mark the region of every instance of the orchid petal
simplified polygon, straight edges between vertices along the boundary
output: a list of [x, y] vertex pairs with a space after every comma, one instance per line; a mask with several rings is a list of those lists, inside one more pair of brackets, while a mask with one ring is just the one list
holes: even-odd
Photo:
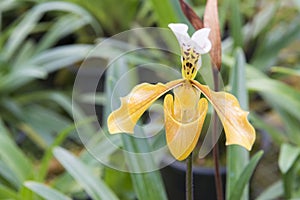
[[255, 130], [249, 122], [247, 118], [248, 112], [241, 109], [238, 100], [232, 95], [228, 93], [224, 92], [215, 92], [210, 90], [208, 86], [200, 84], [198, 81], [192, 80], [192, 84], [197, 88], [204, 94], [214, 107], [224, 127], [226, 138], [226, 145], [236, 144], [240, 145], [244, 147], [248, 150], [252, 150], [251, 149], [255, 140]]
[[190, 122], [181, 122], [176, 119], [176, 114], [174, 114], [174, 103], [172, 95], [169, 94], [165, 97], [164, 102], [165, 124], [167, 145], [172, 155], [178, 160], [183, 160], [192, 152], [195, 147], [200, 136], [204, 121], [208, 108], [208, 104], [206, 99], [202, 98], [198, 103], [194, 112], [198, 114], [194, 120]]
[[171, 23], [167, 26], [175, 33], [177, 33], [188, 36], [187, 30], [188, 32], [188, 26], [186, 24], [182, 23]]
[[175, 35], [181, 45], [180, 38], [184, 37], [185, 39], [187, 38], [189, 39], [190, 37], [187, 32], [188, 30], [188, 26], [186, 24], [180, 23], [170, 23], [168, 26], [172, 31]]
[[210, 32], [210, 29], [208, 28], [203, 28], [198, 30], [192, 35], [191, 40], [195, 42], [196, 43], [195, 48], [195, 49], [198, 53], [203, 54], [208, 53], [211, 49], [212, 45], [208, 37]]
[[143, 83], [134, 87], [132, 91], [125, 97], [121, 98], [121, 107], [110, 114], [107, 121], [108, 123], [108, 128], [110, 133], [119, 133], [124, 132], [129, 133], [133, 133], [134, 127], [138, 120], [146, 110], [150, 107], [152, 103], [165, 93], [170, 90], [179, 85], [182, 84], [183, 80], [179, 79], [174, 81], [168, 82], [167, 84], [163, 84], [159, 83], [155, 85], [146, 83]]

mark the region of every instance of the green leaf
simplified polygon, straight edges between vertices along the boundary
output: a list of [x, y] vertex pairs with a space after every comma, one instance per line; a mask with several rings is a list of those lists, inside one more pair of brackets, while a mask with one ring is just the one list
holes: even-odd
[[251, 62], [254, 67], [255, 65], [258, 69], [262, 70], [266, 70], [270, 68], [277, 61], [278, 57], [278, 53], [284, 48], [299, 38], [300, 31], [300, 27], [298, 25], [299, 19], [300, 21], [300, 16], [298, 16], [288, 23], [284, 25], [280, 25], [274, 30], [267, 35], [265, 40], [262, 43], [259, 48], [258, 47]]
[[[134, 189], [139, 199], [152, 200], [160, 199], [161, 200], [167, 199], [162, 180], [159, 171], [153, 171], [153, 169], [158, 169], [157, 163], [155, 163], [154, 159], [151, 154], [151, 148], [146, 138], [134, 138], [131, 136], [122, 133], [123, 148], [127, 151], [124, 151], [125, 160], [130, 172], [135, 172], [130, 174], [133, 184]], [[134, 73], [130, 75], [132, 76], [127, 76], [125, 82], [128, 84], [121, 84], [121, 88], [115, 88], [116, 83], [122, 75], [129, 71], [128, 65], [125, 59], [120, 60], [110, 67], [107, 72], [106, 87], [106, 91], [108, 102], [113, 101], [112, 103], [118, 103], [114, 101], [119, 102], [119, 98], [112, 98], [112, 93], [113, 89], [118, 90], [121, 95], [125, 92], [130, 90], [134, 83], [137, 78]], [[111, 108], [107, 107], [105, 111], [105, 118], [106, 120]], [[138, 128], [136, 134], [143, 135], [142, 129]]]
[[5, 1], [1, 1], [0, 4], [0, 12], [6, 11], [14, 7], [17, 3], [17, 1], [13, 0], [7, 0]]
[[262, 78], [252, 77], [247, 83], [248, 88], [252, 90], [260, 92], [260, 94], [274, 105], [279, 106], [290, 113], [294, 116], [299, 120], [300, 120], [300, 112], [298, 112], [300, 109], [300, 92], [293, 88], [287, 85], [276, 80], [274, 80], [267, 78]]
[[24, 184], [25, 186], [47, 200], [70, 200], [72, 199], [68, 197], [56, 190], [49, 187], [44, 184], [32, 181], [26, 181]]
[[35, 50], [35, 54], [36, 54], [44, 50], [53, 46], [61, 39], [71, 33], [91, 22], [90, 20], [85, 17], [77, 16], [72, 14], [68, 14], [65, 16], [61, 16], [51, 27], [45, 34], [41, 40], [39, 42]]
[[7, 164], [1, 160], [0, 161], [0, 177], [2, 178], [9, 183], [9, 186], [17, 190], [17, 189], [21, 188], [22, 184], [16, 175], [8, 165], [7, 167]]
[[296, 161], [300, 154], [300, 147], [296, 147], [286, 143], [284, 145], [283, 143], [280, 150], [279, 159], [279, 165], [280, 171], [284, 174], [288, 172]]
[[266, 6], [260, 11], [253, 16], [254, 17], [251, 24], [248, 26], [246, 30], [247, 30], [245, 34], [251, 34], [251, 39], [258, 37], [258, 36], [261, 37], [263, 36], [265, 31], [263, 30], [270, 30], [270, 25], [273, 19], [274, 19], [274, 15], [278, 9], [279, 5], [279, 4], [275, 2], [272, 4], [268, 4], [268, 6]]
[[60, 131], [71, 124], [72, 124], [71, 121], [64, 116], [56, 112], [51, 109], [44, 107], [36, 105], [32, 105], [24, 109], [24, 115], [25, 119], [24, 120], [26, 124], [21, 124], [20, 128], [24, 131], [27, 136], [37, 143], [40, 147], [45, 149], [53, 142], [54, 138], [53, 133], [57, 134]]
[[31, 163], [24, 154], [9, 137], [6, 129], [0, 118], [0, 157], [6, 164], [14, 173], [18, 179], [19, 182], [21, 183], [32, 176], [33, 174], [33, 167]]
[[[244, 148], [240, 146], [236, 145], [231, 145], [227, 147], [227, 174], [226, 190], [227, 198], [231, 197], [231, 193], [234, 189], [235, 185], [235, 181], [239, 179], [240, 174], [249, 161], [249, 152]], [[231, 89], [231, 93], [236, 96], [239, 101], [242, 108], [248, 110], [248, 97], [246, 85], [246, 65], [245, 56], [241, 48], [237, 48], [235, 55], [235, 63], [231, 70], [230, 83]], [[249, 191], [248, 186], [243, 189], [243, 199], [248, 199], [248, 195]]]
[[[74, 124], [73, 124], [63, 129], [63, 130], [59, 132], [57, 136], [49, 148], [47, 148], [46, 152], [45, 152], [41, 162], [37, 180], [42, 181], [43, 181], [46, 176], [49, 167], [49, 163], [51, 159], [53, 156], [52, 152], [55, 147], [60, 145], [65, 139], [74, 129], [79, 128], [83, 125], [87, 125], [85, 124], [90, 123], [95, 120], [91, 118], [88, 118], [84, 120], [80, 122], [79, 121], [76, 125]], [[98, 151], [101, 152], [103, 151]]]
[[30, 60], [30, 63], [35, 66], [39, 66], [44, 70], [49, 73], [62, 68], [73, 64], [84, 59], [88, 54], [93, 47], [92, 45], [76, 44], [74, 45], [68, 45], [57, 47], [47, 50], [44, 51], [34, 57]]
[[284, 125], [287, 138], [288, 138], [288, 142], [289, 142], [292, 144], [298, 145], [300, 142], [300, 135], [298, 131], [300, 128], [300, 126], [299, 119], [298, 119], [282, 107], [272, 104], [272, 100], [268, 100], [270, 103], [279, 114]]
[[[130, 173], [133, 183], [133, 185], [139, 199], [154, 200], [158, 199], [162, 200], [167, 199], [166, 192], [165, 194], [164, 187], [160, 174], [156, 171], [151, 172], [139, 173]], [[133, 171], [146, 171], [153, 168], [154, 162], [151, 157], [151, 155], [146, 156], [142, 156], [137, 153], [149, 152], [150, 148], [148, 142], [145, 140], [139, 140], [127, 135], [122, 135], [123, 142], [124, 144], [124, 148], [129, 152], [133, 152], [136, 154], [126, 153], [125, 154], [126, 159], [129, 165], [129, 169]]]
[[105, 181], [116, 193], [120, 198], [121, 199], [129, 200], [132, 199], [136, 199], [136, 195], [135, 195], [131, 180], [130, 174], [125, 172], [120, 171], [112, 168], [105, 168]]
[[296, 76], [300, 76], [300, 69], [293, 69], [285, 67], [272, 67], [271, 70], [272, 73], [277, 73], [287, 75]]
[[244, 53], [242, 49], [241, 48], [237, 48], [235, 54], [235, 60], [236, 60], [235, 64], [231, 70], [230, 80], [231, 92], [238, 99], [242, 109], [248, 109], [248, 94], [246, 85], [246, 62]]
[[240, 200], [242, 196], [244, 188], [248, 183], [257, 165], [263, 154], [263, 151], [259, 151], [253, 156], [247, 166], [244, 168], [239, 177], [234, 183], [234, 187], [232, 187], [231, 196], [230, 194], [229, 200]]
[[273, 199], [277, 199], [281, 196], [282, 196], [284, 191], [283, 190], [283, 185], [282, 181], [278, 181], [276, 182], [270, 186], [262, 193], [255, 199], [258, 200], [262, 200]]
[[16, 191], [10, 189], [3, 185], [0, 185], [0, 199], [8, 199], [6, 200], [10, 199], [17, 200], [22, 200], [22, 198], [20, 198]]
[[288, 141], [288, 140], [287, 136], [283, 134], [283, 132], [279, 130], [275, 127], [272, 125], [266, 123], [263, 118], [257, 115], [253, 114], [251, 114], [250, 117], [252, 124], [258, 129], [260, 129], [266, 131], [271, 137], [273, 142], [280, 146], [283, 143]]
[[17, 89], [30, 81], [31, 81], [34, 79], [44, 79], [47, 75], [46, 71], [43, 69], [38, 69], [37, 66], [28, 66], [23, 65], [23, 68], [16, 70], [11, 71], [11, 72], [9, 75], [2, 78], [0, 84], [0, 90], [4, 92], [9, 91], [11, 91]]
[[6, 49], [4, 57], [9, 58], [11, 58], [13, 55], [18, 49], [22, 44], [26, 38], [30, 33], [40, 19], [44, 14], [45, 13], [51, 11], [63, 11], [68, 12], [75, 13], [82, 17], [83, 18], [87, 18], [85, 19], [89, 20], [93, 22], [91, 23], [95, 30], [99, 30], [99, 28], [98, 23], [94, 21], [90, 14], [77, 5], [65, 2], [54, 1], [52, 2], [48, 2], [39, 4], [27, 12], [20, 22], [15, 28], [13, 32], [12, 32], [8, 41], [6, 44], [5, 49]]
[[[155, 12], [158, 16], [158, 22], [161, 27], [168, 27], [166, 26], [170, 23], [178, 22], [178, 17], [176, 14], [174, 7], [171, 2], [173, 1], [165, 0], [151, 0], [153, 8], [154, 8]], [[174, 1], [173, 2], [174, 4]]]
[[98, 21], [104, 29], [106, 33], [115, 34], [125, 30], [128, 30], [132, 24], [136, 19], [136, 14], [139, 10], [142, 2], [138, 0], [121, 1], [111, 0], [95, 0], [91, 1], [73, 0], [66, 0], [72, 2], [73, 2], [79, 5], [89, 11]]
[[234, 43], [234, 47], [241, 47], [243, 46], [243, 42], [242, 25], [242, 16], [240, 12], [240, 1], [236, 0], [231, 0], [230, 3], [230, 7], [229, 5], [231, 15], [230, 18], [230, 25], [231, 35], [233, 39]]
[[72, 177], [78, 181], [89, 195], [95, 200], [107, 199], [112, 200], [116, 200], [118, 199], [116, 195], [109, 189], [101, 179], [96, 178], [94, 174], [92, 173], [91, 169], [74, 156], [66, 150], [58, 147], [53, 150], [54, 155], [56, 158], [64, 167]]

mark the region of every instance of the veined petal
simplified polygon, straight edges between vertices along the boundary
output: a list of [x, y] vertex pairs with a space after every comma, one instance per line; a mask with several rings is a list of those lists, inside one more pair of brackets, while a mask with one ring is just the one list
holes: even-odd
[[187, 35], [188, 36], [187, 32], [188, 30], [188, 26], [186, 24], [182, 23], [171, 23], [167, 26], [175, 33], [178, 33], [183, 35]]
[[167, 144], [172, 155], [178, 160], [183, 160], [192, 152], [196, 145], [200, 135], [203, 125], [206, 114], [207, 114], [208, 106], [207, 100], [203, 98], [199, 100], [197, 108], [195, 111], [199, 114], [194, 121], [186, 123], [180, 122], [175, 118], [174, 111], [174, 103], [172, 95], [168, 94], [164, 100], [164, 106], [165, 124], [166, 136]]
[[136, 123], [141, 116], [150, 106], [150, 105], [162, 95], [168, 91], [181, 84], [185, 80], [180, 79], [173, 81], [164, 84], [159, 83], [155, 85], [146, 83], [143, 83], [134, 87], [132, 91], [125, 97], [121, 98], [121, 104], [120, 108], [111, 113], [108, 118], [108, 128], [110, 133], [119, 133], [124, 132], [129, 133], [133, 133], [134, 127]]
[[208, 28], [198, 29], [192, 36], [191, 39], [196, 43], [195, 48], [195, 49], [198, 53], [203, 54], [208, 53], [211, 49], [212, 45], [208, 37], [210, 32], [210, 29]]
[[178, 121], [184, 123], [186, 123], [194, 121], [199, 115], [197, 111], [198, 101], [199, 101], [201, 92], [193, 87], [191, 83], [189, 81], [185, 81], [183, 84], [173, 89], [174, 97], [174, 118]]
[[228, 93], [224, 92], [215, 92], [210, 90], [208, 86], [200, 84], [200, 83], [192, 79], [192, 84], [202, 92], [212, 104], [214, 107], [224, 127], [226, 138], [226, 145], [236, 144], [240, 145], [244, 147], [248, 150], [252, 150], [251, 149], [255, 140], [255, 130], [253, 126], [249, 122], [247, 118], [248, 112], [241, 109], [238, 100], [232, 95]]
[[188, 26], [186, 24], [180, 23], [170, 23], [168, 26], [172, 31], [174, 33], [180, 44], [180, 45], [182, 44], [181, 39], [185, 38], [183, 39], [185, 40], [190, 39], [190, 37], [187, 32], [188, 30]]

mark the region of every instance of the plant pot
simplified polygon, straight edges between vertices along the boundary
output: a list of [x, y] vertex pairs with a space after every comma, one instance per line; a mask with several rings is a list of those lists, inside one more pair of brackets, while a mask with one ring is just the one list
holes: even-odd
[[[161, 173], [165, 186], [166, 191], [168, 196], [168, 199], [173, 200], [185, 200], [185, 181], [186, 163], [176, 161], [171, 164], [161, 169]], [[208, 200], [212, 200], [216, 199], [216, 192], [214, 176], [214, 168], [205, 167], [193, 166], [193, 181], [194, 199], [197, 200], [201, 199]], [[226, 168], [220, 168], [220, 172], [222, 180], [224, 196], [225, 198], [225, 190], [226, 172]]]

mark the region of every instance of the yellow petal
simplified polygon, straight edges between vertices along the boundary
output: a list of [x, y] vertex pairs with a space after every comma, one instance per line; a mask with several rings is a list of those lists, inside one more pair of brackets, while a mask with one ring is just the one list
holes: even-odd
[[110, 114], [107, 121], [108, 123], [108, 128], [110, 133], [122, 133], [120, 132], [132, 133], [135, 125], [138, 120], [142, 115], [150, 106], [150, 105], [162, 95], [168, 91], [181, 84], [182, 84], [183, 80], [179, 79], [179, 80], [172, 81], [165, 84], [157, 83], [159, 84], [154, 85], [146, 83], [143, 83], [134, 87], [132, 91], [125, 97], [121, 98], [121, 107]]
[[194, 121], [199, 114], [196, 110], [198, 101], [199, 101], [201, 92], [194, 88], [189, 81], [187, 81], [180, 86], [179, 86], [173, 89], [174, 97], [174, 112], [175, 118], [177, 121], [186, 123], [189, 122]]
[[174, 103], [172, 95], [168, 94], [164, 100], [164, 106], [165, 124], [166, 136], [167, 144], [172, 155], [178, 160], [183, 160], [192, 152], [196, 145], [200, 135], [203, 125], [205, 117], [207, 112], [208, 106], [207, 100], [203, 98], [198, 102], [198, 106], [196, 106], [195, 112], [198, 113], [194, 121], [188, 122], [186, 123], [176, 120], [174, 113]]
[[198, 81], [192, 80], [192, 84], [202, 92], [212, 104], [214, 107], [224, 127], [225, 132], [226, 136], [226, 145], [236, 144], [240, 145], [244, 147], [248, 150], [251, 150], [253, 144], [255, 140], [255, 130], [249, 122], [247, 118], [248, 112], [241, 109], [238, 100], [232, 95], [228, 93], [224, 92], [215, 92], [210, 90], [208, 86], [200, 84]]

